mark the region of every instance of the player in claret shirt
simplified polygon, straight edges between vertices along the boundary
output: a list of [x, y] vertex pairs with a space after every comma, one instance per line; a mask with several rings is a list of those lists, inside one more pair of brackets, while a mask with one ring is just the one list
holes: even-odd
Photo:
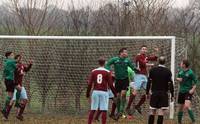
[[100, 58], [98, 61], [100, 67], [95, 69], [91, 72], [88, 84], [87, 92], [86, 93], [86, 97], [89, 98], [90, 96], [91, 89], [93, 88], [91, 99], [91, 108], [88, 119], [88, 124], [91, 124], [92, 122], [95, 111], [100, 110], [102, 114], [102, 124], [106, 124], [107, 113], [109, 100], [108, 91], [109, 86], [110, 88], [114, 94], [115, 98], [116, 96], [116, 92], [113, 86], [112, 78], [111, 73], [110, 71], [104, 68], [105, 63], [105, 59], [104, 58]]
[[[135, 60], [136, 66], [138, 71], [136, 71], [136, 74], [134, 78], [134, 82], [131, 83], [130, 86], [132, 89], [132, 93], [129, 98], [129, 101], [127, 106], [126, 111], [129, 111], [131, 105], [137, 94], [137, 91], [141, 89], [144, 89], [145, 91], [147, 84], [147, 66], [152, 66], [152, 64], [147, 63], [150, 61], [157, 61], [157, 58], [159, 58], [155, 55], [148, 56], [146, 55], [147, 51], [147, 47], [148, 46], [144, 45], [142, 47], [141, 45], [140, 53], [136, 56]], [[140, 106], [144, 103], [146, 99], [146, 95], [144, 95], [146, 94], [142, 95], [140, 100], [137, 105], [136, 103], [135, 109], [141, 114], [142, 114], [141, 109], [142, 108]], [[155, 48], [155, 51], [158, 52], [158, 50], [159, 49]]]
[[[108, 95], [110, 100], [112, 100], [111, 112], [110, 113], [109, 117], [113, 119], [114, 120], [116, 120], [115, 114], [116, 106], [116, 101], [115, 100], [117, 99], [114, 99], [114, 95], [111, 89], [109, 87], [108, 90]], [[98, 112], [97, 110], [94, 120], [96, 121], [99, 121], [99, 117], [101, 113], [101, 112], [98, 108]], [[112, 70], [111, 72], [113, 85], [114, 87], [115, 77], [114, 73]]]
[[26, 106], [28, 99], [26, 91], [22, 84], [23, 80], [23, 78], [26, 72], [27, 72], [31, 69], [32, 65], [32, 61], [31, 60], [27, 66], [27, 64], [23, 64], [22, 61], [22, 57], [21, 55], [17, 55], [16, 54], [15, 59], [17, 62], [16, 70], [15, 73], [14, 78], [15, 76], [14, 80], [16, 85], [16, 87], [12, 101], [12, 105], [13, 104], [15, 100], [16, 104], [15, 102], [15, 107], [17, 107], [17, 114], [16, 118], [20, 120], [23, 120], [23, 116], [22, 115]]

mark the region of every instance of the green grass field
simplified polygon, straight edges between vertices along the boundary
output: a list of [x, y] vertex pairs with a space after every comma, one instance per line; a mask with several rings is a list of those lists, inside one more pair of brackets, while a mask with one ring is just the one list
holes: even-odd
[[[49, 115], [44, 115], [28, 114], [24, 114], [24, 121], [20, 121], [15, 118], [15, 114], [13, 113], [12, 113], [9, 118], [9, 120], [5, 121], [2, 120], [2, 115], [0, 115], [1, 119], [0, 124], [86, 124], [87, 122], [87, 116], [83, 117], [69, 116], [63, 116], [65, 115], [60, 116], [56, 115], [57, 116]], [[118, 121], [110, 120], [112, 119], [108, 118], [107, 124], [147, 124], [147, 119], [141, 118], [135, 118], [131, 120], [125, 119], [121, 119]], [[164, 124], [176, 124], [176, 120], [165, 120]], [[99, 122], [94, 122], [94, 124], [102, 124]], [[185, 122], [182, 124], [190, 124], [190, 122]]]

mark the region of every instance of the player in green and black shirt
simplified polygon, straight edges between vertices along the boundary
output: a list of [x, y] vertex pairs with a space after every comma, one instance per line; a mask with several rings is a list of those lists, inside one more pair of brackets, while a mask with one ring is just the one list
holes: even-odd
[[[113, 66], [114, 64], [115, 80], [115, 90], [116, 88], [118, 98], [117, 103], [117, 108], [118, 114], [119, 115], [123, 114], [126, 102], [126, 92], [128, 89], [129, 84], [128, 73], [128, 68], [129, 66], [132, 70], [136, 70], [135, 66], [133, 64], [128, 57], [128, 52], [126, 48], [123, 48], [119, 50], [119, 55], [118, 57], [114, 57], [107, 61], [106, 67], [109, 71], [112, 64]], [[118, 118], [120, 116], [117, 116], [117, 117]]]
[[14, 73], [16, 69], [16, 60], [14, 58], [14, 53], [12, 52], [6, 52], [5, 54], [6, 60], [5, 58], [3, 67], [4, 68], [3, 72], [4, 82], [5, 80], [6, 91], [8, 94], [6, 98], [5, 106], [4, 107], [1, 112], [2, 112], [2, 113], [6, 120], [7, 118], [8, 120], [8, 116], [12, 106], [10, 104], [11, 99], [12, 99], [15, 87], [14, 78]]
[[195, 123], [195, 119], [193, 111], [191, 109], [191, 104], [192, 96], [194, 93], [196, 88], [197, 80], [197, 79], [194, 73], [189, 67], [190, 64], [188, 60], [183, 60], [181, 63], [181, 68], [183, 68], [179, 71], [177, 79], [179, 81], [180, 85], [178, 99], [179, 108], [178, 117], [178, 124], [182, 124], [183, 111], [185, 108], [188, 112], [190, 119], [191, 117], [192, 123]]

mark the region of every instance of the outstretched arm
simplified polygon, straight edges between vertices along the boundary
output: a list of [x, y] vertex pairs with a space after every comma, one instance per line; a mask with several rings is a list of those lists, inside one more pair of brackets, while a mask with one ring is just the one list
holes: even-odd
[[32, 61], [31, 59], [29, 63], [27, 67], [26, 65], [24, 71], [27, 72], [31, 69], [32, 65]]
[[147, 58], [148, 61], [157, 61], [158, 57], [158, 53], [159, 49], [158, 48], [154, 48], [154, 50], [155, 52], [149, 56]]

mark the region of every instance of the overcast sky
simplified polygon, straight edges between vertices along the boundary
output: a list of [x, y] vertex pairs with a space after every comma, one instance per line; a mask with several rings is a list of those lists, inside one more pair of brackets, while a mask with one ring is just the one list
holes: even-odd
[[[105, 4], [106, 2], [109, 2], [109, 1], [115, 1], [115, 2], [119, 0], [60, 0], [60, 1], [64, 1], [64, 3], [62, 3], [62, 5], [64, 5], [64, 7], [66, 7], [70, 5], [71, 1], [74, 1], [74, 4], [75, 6], [79, 6], [80, 7], [80, 4], [81, 6], [87, 6], [87, 5], [90, 5], [93, 8], [99, 5], [102, 4], [102, 3]], [[173, 5], [174, 7], [180, 7], [180, 8], [184, 7], [190, 3], [188, 2], [189, 0], [174, 0], [174, 4]], [[5, 4], [5, 2], [10, 0], [0, 0], [0, 4]], [[59, 1], [59, 0], [50, 0], [50, 1]], [[61, 4], [60, 2], [56, 3], [56, 5], [59, 5], [59, 3]], [[55, 2], [52, 2], [52, 4], [55, 4]], [[42, 1], [42, 0], [38, 0], [38, 1]], [[20, 0], [20, 1], [23, 1], [23, 0]], [[120, 1], [123, 1], [123, 0], [120, 0]], [[103, 2], [102, 2], [103, 1]]]

